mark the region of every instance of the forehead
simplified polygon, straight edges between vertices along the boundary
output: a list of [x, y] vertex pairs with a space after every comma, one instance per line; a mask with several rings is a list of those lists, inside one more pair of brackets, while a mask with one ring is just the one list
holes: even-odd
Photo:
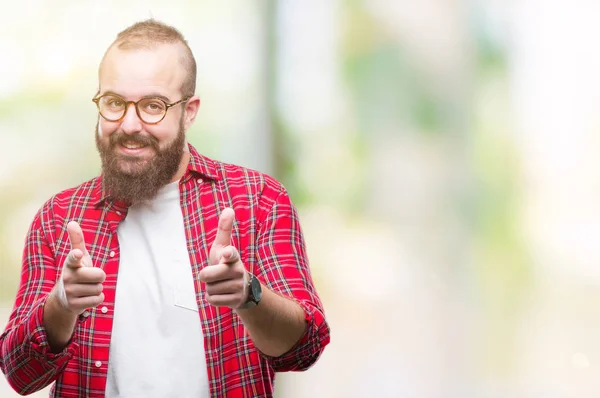
[[150, 49], [130, 49], [122, 50], [114, 46], [108, 51], [100, 69], [99, 77], [100, 93], [110, 91], [118, 94], [129, 100], [134, 100], [150, 94], [159, 94], [173, 100], [180, 96], [182, 84], [186, 76], [186, 71], [181, 61], [183, 53], [177, 44], [163, 44]]

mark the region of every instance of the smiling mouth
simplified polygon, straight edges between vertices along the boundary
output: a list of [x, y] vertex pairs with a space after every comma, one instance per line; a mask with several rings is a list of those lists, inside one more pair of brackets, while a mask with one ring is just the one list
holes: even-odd
[[142, 144], [134, 142], [123, 142], [125, 143], [121, 143], [121, 146], [127, 149], [139, 149], [147, 147], [147, 145]]
[[158, 143], [152, 137], [138, 136], [133, 135], [129, 136], [125, 134], [117, 134], [109, 136], [109, 144], [112, 149], [121, 152], [125, 155], [137, 156], [148, 150], [154, 152], [158, 152]]

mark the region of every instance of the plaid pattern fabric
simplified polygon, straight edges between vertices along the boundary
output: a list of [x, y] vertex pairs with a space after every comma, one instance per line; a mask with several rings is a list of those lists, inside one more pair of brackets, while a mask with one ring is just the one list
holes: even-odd
[[[274, 372], [305, 370], [315, 362], [329, 341], [329, 328], [325, 320], [323, 308], [312, 281], [302, 234], [296, 211], [282, 185], [270, 177], [252, 170], [211, 160], [201, 155], [190, 145], [191, 159], [187, 170], [180, 182], [180, 198], [188, 250], [194, 277], [199, 316], [203, 332], [211, 397], [254, 397], [273, 396]], [[62, 192], [47, 201], [34, 218], [27, 236], [23, 256], [21, 280], [15, 304], [5, 331], [0, 337], [0, 367], [15, 390], [23, 394], [34, 392], [56, 381], [51, 391], [51, 397], [103, 397], [106, 383], [119, 257], [117, 227], [127, 214], [126, 205], [111, 200], [102, 187], [100, 176], [77, 187]], [[255, 348], [238, 316], [231, 309], [213, 307], [203, 299], [203, 286], [198, 277], [199, 271], [208, 264], [208, 252], [216, 234], [220, 211], [227, 206], [233, 207], [236, 213], [232, 242], [238, 249], [245, 266], [270, 289], [294, 300], [303, 307], [308, 327], [305, 334], [292, 350], [278, 358], [266, 357]], [[66, 224], [72, 220], [78, 221], [82, 227], [87, 247], [95, 266], [103, 268], [107, 276], [104, 286], [105, 302], [81, 314], [70, 344], [59, 354], [50, 353], [42, 317], [46, 298], [60, 275], [61, 268], [70, 250]], [[152, 347], [148, 347], [148, 359], [152, 360]]]

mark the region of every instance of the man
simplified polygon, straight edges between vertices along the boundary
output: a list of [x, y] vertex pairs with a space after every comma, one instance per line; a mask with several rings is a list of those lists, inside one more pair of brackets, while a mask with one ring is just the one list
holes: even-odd
[[313, 286], [297, 214], [283, 186], [265, 174], [205, 158], [186, 142], [185, 133], [196, 117], [201, 102], [195, 93], [196, 65], [190, 49], [178, 30], [150, 19], [123, 30], [107, 50], [99, 68], [99, 91], [93, 99], [99, 110], [95, 141], [102, 161], [101, 176], [53, 196], [37, 213], [28, 232], [23, 256], [22, 277], [13, 312], [0, 339], [0, 365], [11, 386], [21, 394], [32, 393], [55, 381], [51, 397], [252, 397], [273, 396], [274, 371], [306, 370], [316, 361], [329, 341], [329, 331], [319, 297]]

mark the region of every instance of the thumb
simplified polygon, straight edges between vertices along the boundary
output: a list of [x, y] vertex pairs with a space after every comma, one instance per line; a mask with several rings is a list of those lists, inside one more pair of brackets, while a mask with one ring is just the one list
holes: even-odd
[[219, 218], [218, 224], [218, 228], [216, 236], [211, 248], [211, 263], [216, 264], [219, 260], [219, 255], [218, 251], [222, 248], [230, 245], [233, 226], [233, 223], [235, 219], [235, 213], [233, 209], [228, 207], [223, 210]]

